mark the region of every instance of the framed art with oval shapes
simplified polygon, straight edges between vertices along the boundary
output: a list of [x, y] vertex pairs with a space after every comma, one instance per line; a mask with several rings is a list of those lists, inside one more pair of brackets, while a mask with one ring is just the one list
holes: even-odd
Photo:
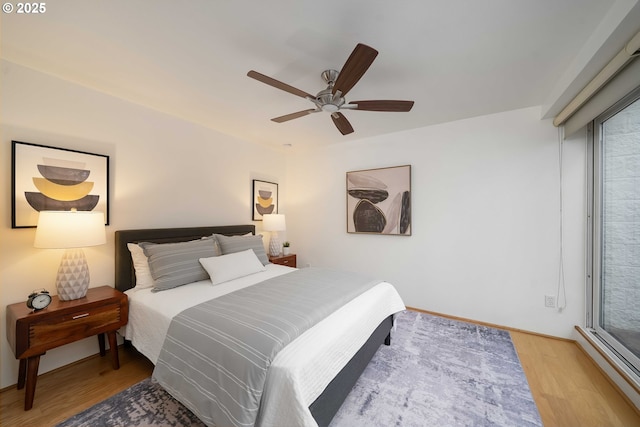
[[109, 156], [18, 141], [12, 141], [12, 228], [36, 227], [39, 212], [45, 210], [54, 210], [103, 211], [105, 216], [105, 224], [109, 225]]
[[252, 209], [252, 220], [257, 221], [262, 221], [265, 214], [278, 214], [278, 184], [270, 182], [258, 180], [253, 180]]
[[347, 233], [360, 233], [394, 235], [411, 236], [411, 165], [400, 166], [347, 172], [346, 176], [347, 196]]

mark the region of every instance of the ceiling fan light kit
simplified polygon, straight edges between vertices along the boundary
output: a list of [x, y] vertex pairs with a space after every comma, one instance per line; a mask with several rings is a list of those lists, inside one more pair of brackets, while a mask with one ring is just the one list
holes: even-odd
[[252, 70], [247, 73], [248, 76], [268, 85], [306, 99], [312, 102], [316, 108], [301, 111], [270, 119], [275, 122], [281, 123], [308, 115], [312, 113], [323, 112], [330, 113], [335, 126], [344, 136], [354, 131], [348, 120], [340, 111], [342, 109], [387, 112], [409, 112], [413, 106], [414, 101], [391, 100], [346, 101], [345, 96], [361, 78], [371, 65], [378, 54], [378, 51], [364, 44], [358, 44], [349, 57], [340, 71], [330, 69], [322, 72], [321, 76], [327, 85], [327, 88], [320, 91], [315, 96], [282, 82]]

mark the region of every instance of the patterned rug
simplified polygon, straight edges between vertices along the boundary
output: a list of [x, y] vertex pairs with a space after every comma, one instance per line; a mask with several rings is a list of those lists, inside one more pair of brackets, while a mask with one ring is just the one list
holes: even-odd
[[[397, 330], [392, 336], [392, 346], [381, 346], [332, 421], [331, 427], [416, 426], [542, 426], [537, 408], [532, 398], [528, 384], [508, 332], [492, 328], [410, 311], [406, 311], [397, 316]], [[63, 422], [57, 427], [132, 426], [204, 426], [194, 415], [149, 378]]]

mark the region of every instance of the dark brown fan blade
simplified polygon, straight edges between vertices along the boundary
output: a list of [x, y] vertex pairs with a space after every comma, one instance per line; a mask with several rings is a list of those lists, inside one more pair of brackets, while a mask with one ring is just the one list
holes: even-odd
[[276, 88], [304, 98], [310, 97], [315, 98], [314, 96], [301, 90], [289, 85], [252, 70], [247, 73], [247, 76], [255, 79], [268, 85], [272, 86]]
[[319, 111], [320, 110], [314, 109], [308, 109], [310, 110], [305, 110], [289, 114], [271, 119], [273, 121], [279, 123], [285, 122], [294, 119]]
[[357, 104], [357, 108], [352, 109], [359, 110], [373, 111], [392, 112], [407, 112], [411, 110], [414, 104], [414, 101], [388, 100], [371, 100], [367, 101], [352, 101], [347, 105], [352, 105]]
[[344, 115], [338, 112], [336, 112], [331, 114], [332, 119], [335, 125], [342, 134], [345, 135], [352, 133], [354, 130], [349, 122]]
[[341, 96], [345, 96], [361, 78], [368, 69], [378, 54], [378, 51], [364, 44], [358, 44], [353, 51], [345, 63], [336, 80], [332, 92], [334, 95], [337, 91], [341, 91]]

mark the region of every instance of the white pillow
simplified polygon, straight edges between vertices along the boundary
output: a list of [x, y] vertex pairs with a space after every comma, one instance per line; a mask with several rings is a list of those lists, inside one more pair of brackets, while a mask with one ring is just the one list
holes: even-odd
[[143, 250], [138, 244], [132, 243], [128, 243], [127, 246], [131, 254], [136, 277], [136, 289], [150, 288], [155, 286], [149, 267], [148, 259]]
[[245, 276], [266, 270], [266, 268], [258, 258], [252, 248], [247, 250], [219, 256], [199, 259], [200, 263], [209, 275], [211, 280], [214, 285]]

